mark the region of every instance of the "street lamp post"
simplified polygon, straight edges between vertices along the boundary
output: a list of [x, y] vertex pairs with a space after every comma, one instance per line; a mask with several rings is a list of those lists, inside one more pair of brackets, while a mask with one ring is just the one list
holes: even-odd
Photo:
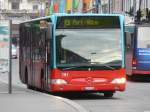
[[146, 8], [148, 8], [148, 0], [146, 0]]
[[111, 2], [112, 1], [108, 0], [108, 11], [110, 14], [111, 10], [110, 12], [111, 8], [110, 10], [111, 6]]
[[11, 61], [12, 51], [11, 53], [12, 49], [12, 44], [11, 46], [12, 42], [12, 37], [11, 39], [12, 32], [12, 28], [11, 30], [12, 26], [12, 20], [10, 20], [9, 23], [9, 60], [8, 58], [9, 63], [8, 61], [9, 65], [7, 66], [9, 66], [8, 75], [8, 93], [11, 94], [12, 94], [12, 59]]
[[42, 0], [40, 1], [41, 7], [40, 16], [42, 16]]
[[43, 8], [42, 10], [43, 6], [44, 5], [42, 5], [45, 0], [40, 0], [41, 9], [40, 10], [40, 16], [43, 16]]
[[122, 0], [121, 5], [121, 9], [123, 13], [124, 11], [124, 0]]
[[136, 0], [133, 0], [133, 4], [134, 10], [133, 8], [134, 12], [133, 10], [134, 14], [133, 13], [135, 19], [136, 14], [136, 7], [137, 3], [136, 5]]
[[99, 13], [99, 10], [100, 0], [96, 0], [96, 13]]

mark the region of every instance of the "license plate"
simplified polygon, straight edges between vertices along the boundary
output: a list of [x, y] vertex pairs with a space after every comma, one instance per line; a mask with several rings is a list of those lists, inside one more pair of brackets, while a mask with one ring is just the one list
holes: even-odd
[[85, 90], [94, 90], [96, 88], [92, 87], [85, 87]]

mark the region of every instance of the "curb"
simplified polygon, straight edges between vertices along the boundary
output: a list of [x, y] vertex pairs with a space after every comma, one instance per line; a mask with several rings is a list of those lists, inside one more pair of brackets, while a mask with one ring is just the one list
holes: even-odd
[[[26, 87], [26, 85], [22, 84], [23, 85], [15, 84], [12, 83], [12, 86], [22, 87], [20, 88]], [[8, 80], [6, 81], [7, 80], [2, 80], [0, 77], [0, 82], [7, 84], [8, 84]]]
[[27, 90], [35, 93], [36, 92], [38, 94], [44, 95], [45, 96], [52, 97], [58, 100], [59, 100], [64, 103], [70, 106], [76, 110], [78, 112], [90, 112], [88, 111], [78, 104], [68, 99], [62, 97], [51, 95], [45, 93], [39, 92], [33, 90], [29, 90], [29, 89]]
[[[42, 95], [55, 98], [55, 99], [59, 100], [64, 103], [70, 106], [76, 110], [78, 112], [88, 112], [88, 111], [78, 104], [68, 99], [61, 97], [57, 96], [49, 95], [45, 93], [40, 92], [28, 89], [27, 90], [27, 91], [36, 93]], [[24, 88], [20, 86], [22, 85], [12, 84], [12, 86], [17, 86], [15, 87]], [[7, 84], [9, 83], [0, 79], [0, 82]], [[13, 93], [13, 92], [12, 91], [12, 93]]]
[[79, 112], [89, 112], [83, 108], [83, 107], [76, 103], [68, 99], [56, 96], [51, 96], [54, 97], [59, 100], [60, 100], [65, 103], [69, 105]]

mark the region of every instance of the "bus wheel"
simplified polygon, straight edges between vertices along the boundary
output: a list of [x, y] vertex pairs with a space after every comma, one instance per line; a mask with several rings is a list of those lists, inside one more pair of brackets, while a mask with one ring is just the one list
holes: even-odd
[[28, 81], [28, 71], [26, 66], [25, 71], [25, 84], [26, 84], [28, 89], [31, 89], [31, 86], [29, 86]]
[[45, 71], [41, 70], [41, 90], [44, 90], [44, 72]]
[[105, 92], [104, 95], [104, 97], [108, 97], [109, 98], [113, 97], [114, 92]]
[[26, 66], [25, 71], [25, 84], [28, 84], [28, 71]]

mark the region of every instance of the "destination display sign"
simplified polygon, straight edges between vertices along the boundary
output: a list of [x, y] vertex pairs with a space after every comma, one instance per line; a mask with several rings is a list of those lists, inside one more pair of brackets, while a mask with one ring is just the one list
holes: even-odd
[[120, 28], [120, 23], [119, 19], [120, 20], [118, 16], [66, 16], [62, 17], [58, 17], [57, 22], [56, 28], [59, 29], [92, 29], [107, 28]]

